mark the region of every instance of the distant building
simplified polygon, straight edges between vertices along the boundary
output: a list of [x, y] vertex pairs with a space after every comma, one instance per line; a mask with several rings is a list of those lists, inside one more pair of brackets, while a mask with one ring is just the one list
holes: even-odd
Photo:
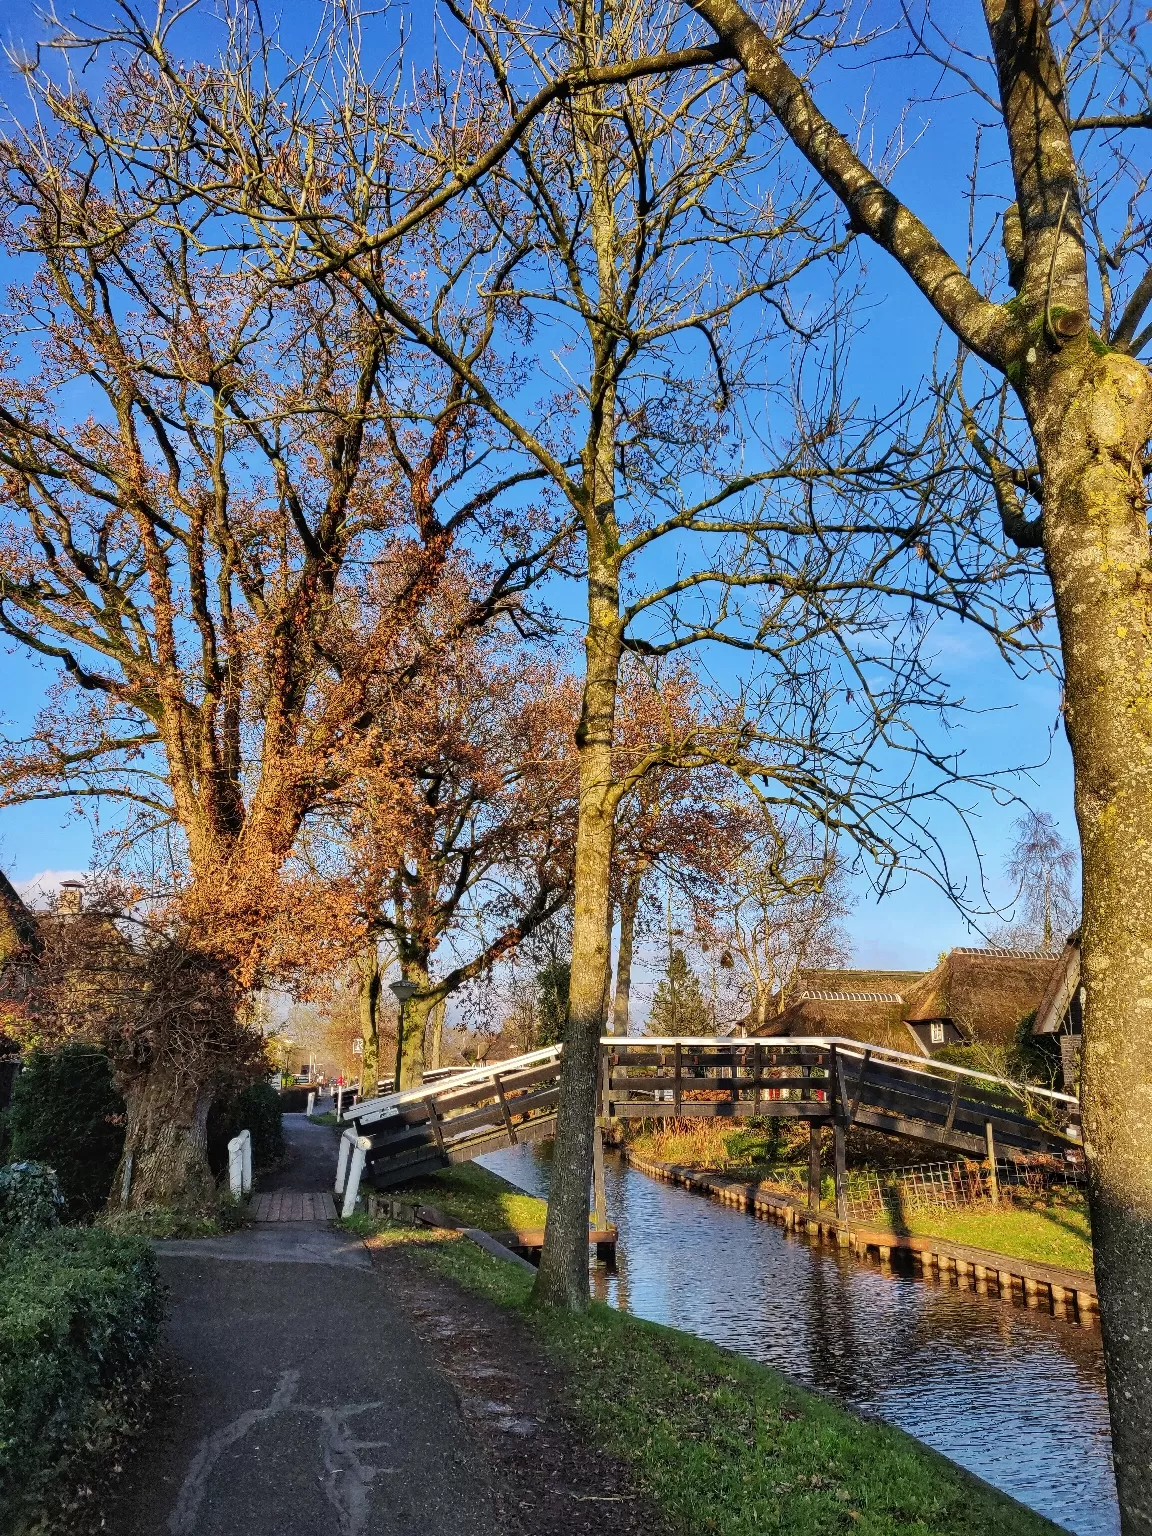
[[39, 935], [36, 920], [8, 878], [0, 870], [0, 967], [19, 962], [26, 957], [35, 954], [39, 946]]
[[1066, 1091], [1074, 1092], [1078, 1074], [1083, 1018], [1083, 989], [1080, 978], [1080, 946], [1078, 932], [1071, 936], [1053, 969], [1043, 996], [1037, 1006], [1033, 1032], [1036, 1036], [1059, 1036], [1063, 1083]]
[[32, 980], [36, 955], [40, 948], [40, 936], [36, 921], [7, 877], [0, 870], [0, 1109], [8, 1105], [13, 1081], [19, 1066], [16, 1044], [4, 1032], [4, 1016], [7, 1011], [19, 1011], [21, 999], [26, 996]]
[[932, 971], [808, 970], [799, 972], [787, 1005], [774, 1024], [774, 1032], [790, 1035], [834, 1035], [929, 1056], [947, 1047], [977, 1043], [1001, 1046], [1012, 1042], [1022, 1018], [1039, 1007], [1059, 963], [1055, 955], [1014, 953], [995, 949], [957, 948], [946, 954]]

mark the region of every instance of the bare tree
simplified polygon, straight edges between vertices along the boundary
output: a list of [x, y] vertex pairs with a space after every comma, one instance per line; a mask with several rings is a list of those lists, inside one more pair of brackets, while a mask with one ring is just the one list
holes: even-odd
[[[212, 100], [214, 87], [195, 67], [180, 77], [187, 96], [158, 89], [158, 72], [112, 54], [103, 98], [29, 68], [30, 119], [0, 134], [0, 236], [21, 277], [9, 290], [0, 371], [0, 628], [8, 639], [59, 667], [57, 687], [29, 739], [8, 743], [0, 763], [0, 793], [8, 806], [48, 798], [119, 805], [125, 844], [156, 834], [171, 853], [168, 887], [178, 889], [186, 942], [248, 982], [259, 976], [284, 864], [310, 811], [332, 787], [334, 761], [371, 721], [367, 683], [414, 684], [420, 661], [401, 634], [439, 583], [461, 529], [476, 537], [503, 482], [487, 473], [456, 375], [405, 346], [380, 308], [335, 277], [285, 287], [282, 253], [262, 252], [203, 195], [215, 172], [193, 143], [196, 103]], [[161, 1052], [129, 1088], [129, 1151], [135, 1166], [131, 1202], [173, 1201], [182, 1181], [197, 1200], [206, 1176], [198, 1127], [211, 1086]], [[471, 626], [513, 605], [534, 557], [531, 535], [518, 528], [484, 547], [498, 555], [484, 596], [460, 620]], [[412, 289], [410, 256], [399, 249], [373, 266], [378, 283]], [[476, 468], [470, 495], [459, 494], [461, 474]]]
[[[1064, 719], [1073, 755], [1084, 878], [1082, 973], [1086, 993], [1082, 1089], [1085, 1141], [1123, 1531], [1152, 1532], [1152, 1395], [1152, 1172], [1147, 1105], [1152, 1086], [1148, 1006], [1152, 993], [1152, 848], [1145, 833], [1152, 813], [1148, 679], [1152, 667], [1152, 625], [1148, 623], [1149, 545], [1147, 476], [1152, 463], [1152, 372], [1140, 356], [1152, 341], [1147, 162], [1134, 148], [1152, 124], [1144, 8], [1122, 3], [1041, 5], [1037, 0], [984, 0], [985, 54], [961, 43], [932, 8], [905, 9], [897, 25], [908, 56], [927, 59], [951, 90], [966, 89], [1007, 153], [1013, 190], [1000, 200], [1003, 264], [982, 288], [823, 112], [807, 70], [819, 58], [857, 65], [870, 40], [850, 29], [848, 10], [833, 9], [814, 23], [789, 63], [784, 17], [726, 0], [688, 0], [742, 67], [749, 91], [765, 103], [803, 158], [847, 209], [851, 230], [873, 241], [902, 267], [961, 347], [987, 369], [993, 384], [991, 417], [965, 412], [973, 453], [992, 483], [1006, 533], [1021, 547], [1041, 549], [1055, 599], [1065, 678]], [[1019, 433], [1011, 432], [1010, 398], [1024, 414]]]
[[991, 943], [1004, 948], [1052, 951], [1054, 943], [1062, 943], [1077, 923], [1079, 909], [1073, 887], [1078, 865], [1076, 852], [1064, 841], [1054, 817], [1048, 812], [1028, 811], [1013, 823], [1015, 839], [1004, 865], [1005, 875], [1015, 886], [1012, 903], [1020, 913], [1009, 925], [990, 934]]
[[723, 947], [735, 960], [733, 979], [742, 983], [746, 1028], [760, 1034], [771, 1034], [771, 1019], [788, 1005], [800, 970], [846, 964], [849, 952], [842, 921], [852, 907], [847, 890], [847, 870], [834, 849], [816, 842], [810, 829], [791, 827], [780, 840], [754, 839], [735, 861], [717, 895], [708, 932], [712, 947]]
[[321, 879], [350, 890], [361, 969], [366, 1081], [376, 1082], [372, 992], [379, 996], [381, 974], [377, 949], [383, 943], [411, 992], [400, 1007], [395, 1079], [404, 1089], [422, 1082], [428, 1021], [456, 991], [484, 975], [554, 917], [572, 895], [571, 845], [575, 814], [575, 770], [572, 736], [578, 691], [553, 658], [529, 650], [505, 629], [455, 634], [451, 623], [422, 687], [370, 693], [377, 724], [356, 747], [343, 786], [315, 820], [308, 841], [311, 864]]
[[[1030, 558], [986, 537], [945, 565], [933, 551], [940, 501], [965, 509], [965, 478], [951, 474], [937, 412], [914, 444], [890, 448], [884, 423], [853, 421], [840, 397], [846, 235], [818, 178], [784, 169], [784, 138], [718, 62], [727, 47], [679, 40], [681, 6], [669, 0], [601, 10], [578, 3], [538, 19], [445, 4], [460, 67], [427, 76], [409, 102], [398, 81], [364, 78], [355, 12], [331, 58], [284, 62], [244, 11], [210, 80], [172, 61], [169, 24], [145, 24], [120, 0], [115, 25], [75, 30], [64, 45], [127, 50], [153, 93], [154, 117], [181, 130], [134, 131], [132, 167], [168, 166], [170, 142], [187, 142], [212, 173], [210, 196], [221, 217], [242, 219], [285, 294], [334, 283], [454, 378], [460, 411], [476, 411], [508, 471], [502, 488], [478, 466], [484, 508], [501, 506], [524, 551], [496, 592], [527, 583], [549, 561], [580, 581], [585, 672], [580, 723], [571, 997], [548, 1237], [537, 1289], [542, 1300], [581, 1308], [587, 1303], [586, 1222], [598, 1040], [605, 1018], [610, 947], [611, 857], [619, 806], [650, 772], [722, 764], [743, 777], [772, 818], [799, 812], [854, 838], [888, 869], [918, 843], [930, 857], [934, 838], [915, 808], [956, 777], [956, 761], [929, 752], [914, 720], [948, 701], [922, 650], [932, 612], [956, 613], [984, 627], [1001, 649], [1025, 666], [1035, 649]], [[622, 657], [662, 658], [691, 647], [743, 656], [749, 673], [703, 728], [668, 729], [623, 766], [616, 752], [615, 717]], [[420, 229], [418, 276], [406, 288], [391, 281], [399, 242]], [[820, 269], [829, 301], [821, 307], [792, 298]], [[921, 494], [924, 455], [933, 456], [933, 498]]]

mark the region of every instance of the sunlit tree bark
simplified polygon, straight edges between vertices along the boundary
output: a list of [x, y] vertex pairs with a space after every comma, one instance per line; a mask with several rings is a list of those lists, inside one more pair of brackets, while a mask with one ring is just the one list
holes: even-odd
[[[1106, 189], [1130, 177], [1124, 137], [1152, 127], [1145, 59], [1123, 10], [1089, 6], [1065, 13], [1032, 0], [983, 0], [990, 54], [983, 101], [998, 108], [1016, 197], [1003, 218], [1003, 245], [1014, 299], [996, 303], [979, 290], [922, 221], [881, 182], [817, 105], [814, 92], [787, 62], [776, 38], [737, 0], [688, 0], [742, 66], [750, 90], [767, 104], [806, 160], [845, 204], [853, 229], [870, 238], [900, 264], [960, 343], [1008, 381], [1023, 409], [1035, 457], [1021, 464], [967, 423], [994, 486], [1007, 534], [1021, 546], [1042, 548], [1055, 599], [1065, 681], [1064, 719], [1072, 752], [1083, 863], [1082, 977], [1085, 990], [1082, 1109], [1118, 1485], [1124, 1533], [1152, 1532], [1152, 1116], [1152, 844], [1152, 607], [1147, 486], [1152, 438], [1152, 371], [1138, 356], [1152, 339], [1146, 319], [1152, 296], [1147, 229], [1136, 213], [1111, 247], [1100, 232], [1109, 215]], [[1115, 274], [1139, 260], [1123, 309], [1114, 303]], [[945, 34], [934, 30], [941, 61], [971, 84]], [[933, 48], [906, 18], [912, 47]], [[1089, 260], [1100, 285], [1094, 313]]]

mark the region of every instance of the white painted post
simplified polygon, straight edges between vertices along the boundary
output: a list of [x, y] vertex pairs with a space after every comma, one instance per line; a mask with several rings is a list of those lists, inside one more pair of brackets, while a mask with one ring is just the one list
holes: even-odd
[[344, 1091], [343, 1086], [338, 1086], [336, 1093], [336, 1117], [338, 1122], [342, 1116], [342, 1111], [343, 1095]]
[[234, 1198], [239, 1199], [243, 1193], [243, 1163], [242, 1136], [237, 1136], [228, 1142], [228, 1168], [230, 1192]]
[[245, 1195], [250, 1194], [253, 1186], [252, 1163], [252, 1147], [250, 1130], [246, 1128], [241, 1132], [242, 1146], [242, 1188]]
[[340, 1140], [338, 1155], [338, 1163], [334, 1193], [339, 1196], [344, 1191], [352, 1142], [355, 1140], [355, 1132], [351, 1128], [343, 1134]]
[[306, 1109], [306, 1114], [310, 1117], [314, 1113], [316, 1098], [316, 1093], [313, 1091], [308, 1094]]
[[366, 1151], [369, 1144], [366, 1138], [358, 1138], [354, 1141], [341, 1215], [344, 1219], [354, 1214], [358, 1196], [359, 1187], [365, 1162]]

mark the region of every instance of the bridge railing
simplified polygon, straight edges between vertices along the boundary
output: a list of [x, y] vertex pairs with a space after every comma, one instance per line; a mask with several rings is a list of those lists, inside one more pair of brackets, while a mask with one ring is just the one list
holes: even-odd
[[932, 1141], [979, 1156], [991, 1136], [1020, 1150], [1059, 1151], [1075, 1138], [1066, 1125], [1074, 1116], [1076, 1099], [1050, 1090], [1036, 1090], [1047, 1112], [1039, 1118], [1022, 1099], [1021, 1087], [1008, 1079], [838, 1037], [610, 1038], [605, 1043], [601, 1111], [608, 1118], [773, 1118], [830, 1119], [844, 1126], [859, 1125]]

